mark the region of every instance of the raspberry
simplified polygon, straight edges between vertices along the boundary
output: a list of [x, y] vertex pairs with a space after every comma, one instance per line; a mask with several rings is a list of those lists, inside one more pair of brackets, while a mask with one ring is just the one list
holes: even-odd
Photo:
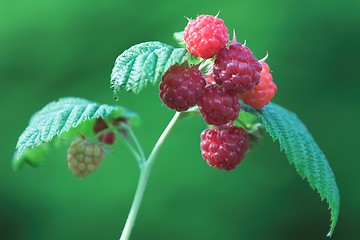
[[105, 155], [104, 149], [99, 145], [88, 141], [82, 138], [80, 138], [73, 141], [70, 146], [67, 152], [68, 166], [72, 173], [77, 176], [83, 178], [85, 177], [97, 169], [99, 165], [102, 161]]
[[243, 159], [248, 148], [248, 136], [247, 132], [242, 128], [232, 126], [221, 129], [217, 128], [213, 129], [208, 129], [204, 130], [201, 134], [201, 143], [200, 145], [202, 153], [202, 157], [206, 160], [209, 165], [218, 169], [223, 170], [231, 170], [235, 168], [240, 162]]
[[227, 27], [224, 24], [223, 20], [211, 15], [200, 15], [194, 20], [190, 20], [184, 30], [184, 39], [187, 49], [194, 55], [206, 59], [214, 57], [220, 49], [224, 48], [229, 40], [228, 31]]
[[261, 69], [262, 69], [261, 65], [258, 61], [253, 55], [249, 48], [239, 43], [233, 43], [228, 48], [224, 48], [220, 50], [215, 60], [213, 70], [215, 81], [220, 85], [227, 91], [233, 91], [238, 93], [242, 93], [249, 90], [253, 89], [259, 82]]
[[238, 118], [239, 112], [241, 107], [238, 101], [236, 94], [229, 92], [225, 92], [220, 86], [216, 85], [208, 85], [205, 89], [204, 94], [202, 99], [198, 102], [199, 110], [204, 119], [207, 124], [212, 125], [219, 126], [225, 124]]
[[277, 87], [273, 80], [268, 64], [262, 61], [260, 62], [263, 68], [260, 75], [260, 82], [255, 88], [240, 95], [240, 99], [242, 99], [244, 103], [245, 103], [257, 109], [261, 109], [262, 108], [269, 103], [274, 96], [277, 90]]
[[162, 80], [159, 87], [160, 91], [160, 97], [165, 104], [171, 109], [174, 109], [178, 111], [185, 111], [196, 104], [199, 99], [202, 98], [204, 90], [206, 83], [198, 66], [193, 66], [190, 69], [186, 61], [185, 63], [181, 65], [175, 64], [162, 76]]
[[[99, 136], [98, 140], [102, 142], [110, 145], [114, 143], [115, 139], [115, 136], [113, 132], [107, 132], [109, 133], [105, 133], [100, 136]], [[93, 130], [95, 133], [99, 133], [99, 132], [104, 130], [108, 128], [107, 124], [105, 122], [102, 118], [98, 118], [95, 123]]]

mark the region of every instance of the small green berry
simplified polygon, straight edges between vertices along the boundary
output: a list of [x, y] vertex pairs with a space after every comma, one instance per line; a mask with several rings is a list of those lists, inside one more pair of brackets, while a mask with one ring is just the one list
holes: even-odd
[[73, 174], [79, 177], [83, 178], [95, 171], [104, 158], [105, 152], [102, 146], [91, 142], [82, 138], [80, 138], [75, 140], [71, 143], [67, 153], [68, 165]]

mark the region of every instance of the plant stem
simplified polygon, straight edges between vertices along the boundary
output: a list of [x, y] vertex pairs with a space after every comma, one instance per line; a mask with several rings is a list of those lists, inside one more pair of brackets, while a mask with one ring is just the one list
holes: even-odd
[[141, 158], [145, 161], [146, 159], [145, 154], [138, 140], [131, 127], [126, 128], [128, 129], [129, 133], [135, 144], [137, 148]]
[[122, 134], [117, 134], [125, 145], [133, 155], [136, 159], [140, 168], [141, 168], [142, 164], [144, 163], [145, 159], [141, 157], [138, 153], [133, 147], [127, 140], [127, 139], [124, 138], [124, 136], [119, 136]]
[[236, 121], [240, 123], [246, 130], [251, 130], [251, 127], [250, 127], [244, 122], [239, 119], [236, 119]]
[[174, 127], [181, 118], [181, 113], [177, 112], [175, 114], [159, 138], [156, 143], [149, 157], [141, 169], [140, 176], [136, 191], [130, 211], [123, 230], [120, 240], [128, 240], [135, 222], [137, 214], [139, 210], [144, 193], [147, 185], [148, 179], [150, 175], [152, 167], [155, 161], [159, 151], [169, 134]]
[[132, 127], [124, 126], [130, 133], [132, 138], [135, 139], [139, 152], [140, 153], [138, 153], [126, 137], [120, 131], [120, 129], [118, 129], [109, 121], [107, 121], [105, 120], [106, 123], [109, 131], [114, 133], [116, 137], [120, 139], [134, 156], [138, 163], [139, 168], [141, 169], [146, 160], [143, 150], [137, 145], [139, 144], [136, 138], [134, 133], [132, 132], [131, 128]]

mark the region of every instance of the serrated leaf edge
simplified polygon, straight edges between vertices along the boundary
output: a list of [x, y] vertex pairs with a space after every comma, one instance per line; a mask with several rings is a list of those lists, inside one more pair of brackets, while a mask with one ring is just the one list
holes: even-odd
[[[328, 237], [332, 236], [334, 229], [337, 223], [339, 213], [340, 197], [334, 174], [325, 156], [315, 141], [313, 137], [301, 120], [297, 117], [295, 113], [289, 111], [273, 103], [271, 103], [262, 110], [257, 110], [243, 103], [242, 104], [242, 109], [250, 113], [254, 114], [261, 119], [265, 127], [266, 132], [268, 132], [274, 142], [279, 140], [280, 146], [280, 150], [284, 151], [290, 163], [295, 166], [296, 171], [300, 175], [302, 179], [306, 179], [312, 189], [317, 191], [322, 201], [325, 199], [329, 206], [329, 209], [331, 213], [331, 222], [330, 229], [327, 235]], [[271, 124], [275, 125], [278, 124], [274, 121], [267, 119], [263, 116], [265, 110], [271, 106], [279, 107], [283, 109], [288, 112], [291, 117], [301, 123], [301, 127], [302, 131], [306, 132], [308, 136], [313, 143], [312, 147], [317, 149], [313, 151], [317, 151], [323, 160], [322, 162], [327, 165], [325, 166], [333, 179], [329, 180], [334, 183], [335, 187], [331, 192], [335, 195], [331, 198], [326, 197], [321, 191], [320, 193], [319, 187], [315, 185], [310, 180], [306, 174], [302, 174], [296, 166], [296, 164], [290, 155], [289, 150], [284, 148], [284, 140], [272, 130]], [[297, 136], [301, 138], [305, 138], [302, 134]], [[330, 199], [335, 199], [335, 202], [334, 202]], [[308, 152], [303, 154], [309, 154]], [[328, 178], [326, 181], [329, 182]], [[268, 111], [271, 113], [271, 110]], [[278, 129], [282, 127], [278, 127]]]

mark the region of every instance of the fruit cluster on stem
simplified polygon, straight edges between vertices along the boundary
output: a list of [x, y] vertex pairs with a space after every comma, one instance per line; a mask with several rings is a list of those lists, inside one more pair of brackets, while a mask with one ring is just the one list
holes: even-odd
[[241, 109], [240, 100], [258, 109], [269, 103], [276, 91], [276, 86], [272, 81], [272, 77], [264, 60], [259, 61], [247, 46], [237, 42], [235, 38], [230, 42], [227, 28], [222, 20], [216, 16], [206, 15], [200, 15], [195, 20], [190, 20], [184, 30], [183, 35], [187, 50], [195, 56], [205, 59], [212, 59], [213, 63], [208, 66], [208, 71], [203, 73], [198, 69], [199, 65], [191, 66], [186, 62], [182, 65], [176, 64], [171, 67], [164, 73], [159, 87], [161, 100], [171, 109], [182, 112], [196, 105], [205, 122], [212, 127], [203, 131], [201, 135], [201, 145], [202, 155], [209, 165], [222, 170], [230, 170], [235, 168], [244, 157], [248, 147], [249, 136], [245, 129], [232, 124], [238, 117]]

